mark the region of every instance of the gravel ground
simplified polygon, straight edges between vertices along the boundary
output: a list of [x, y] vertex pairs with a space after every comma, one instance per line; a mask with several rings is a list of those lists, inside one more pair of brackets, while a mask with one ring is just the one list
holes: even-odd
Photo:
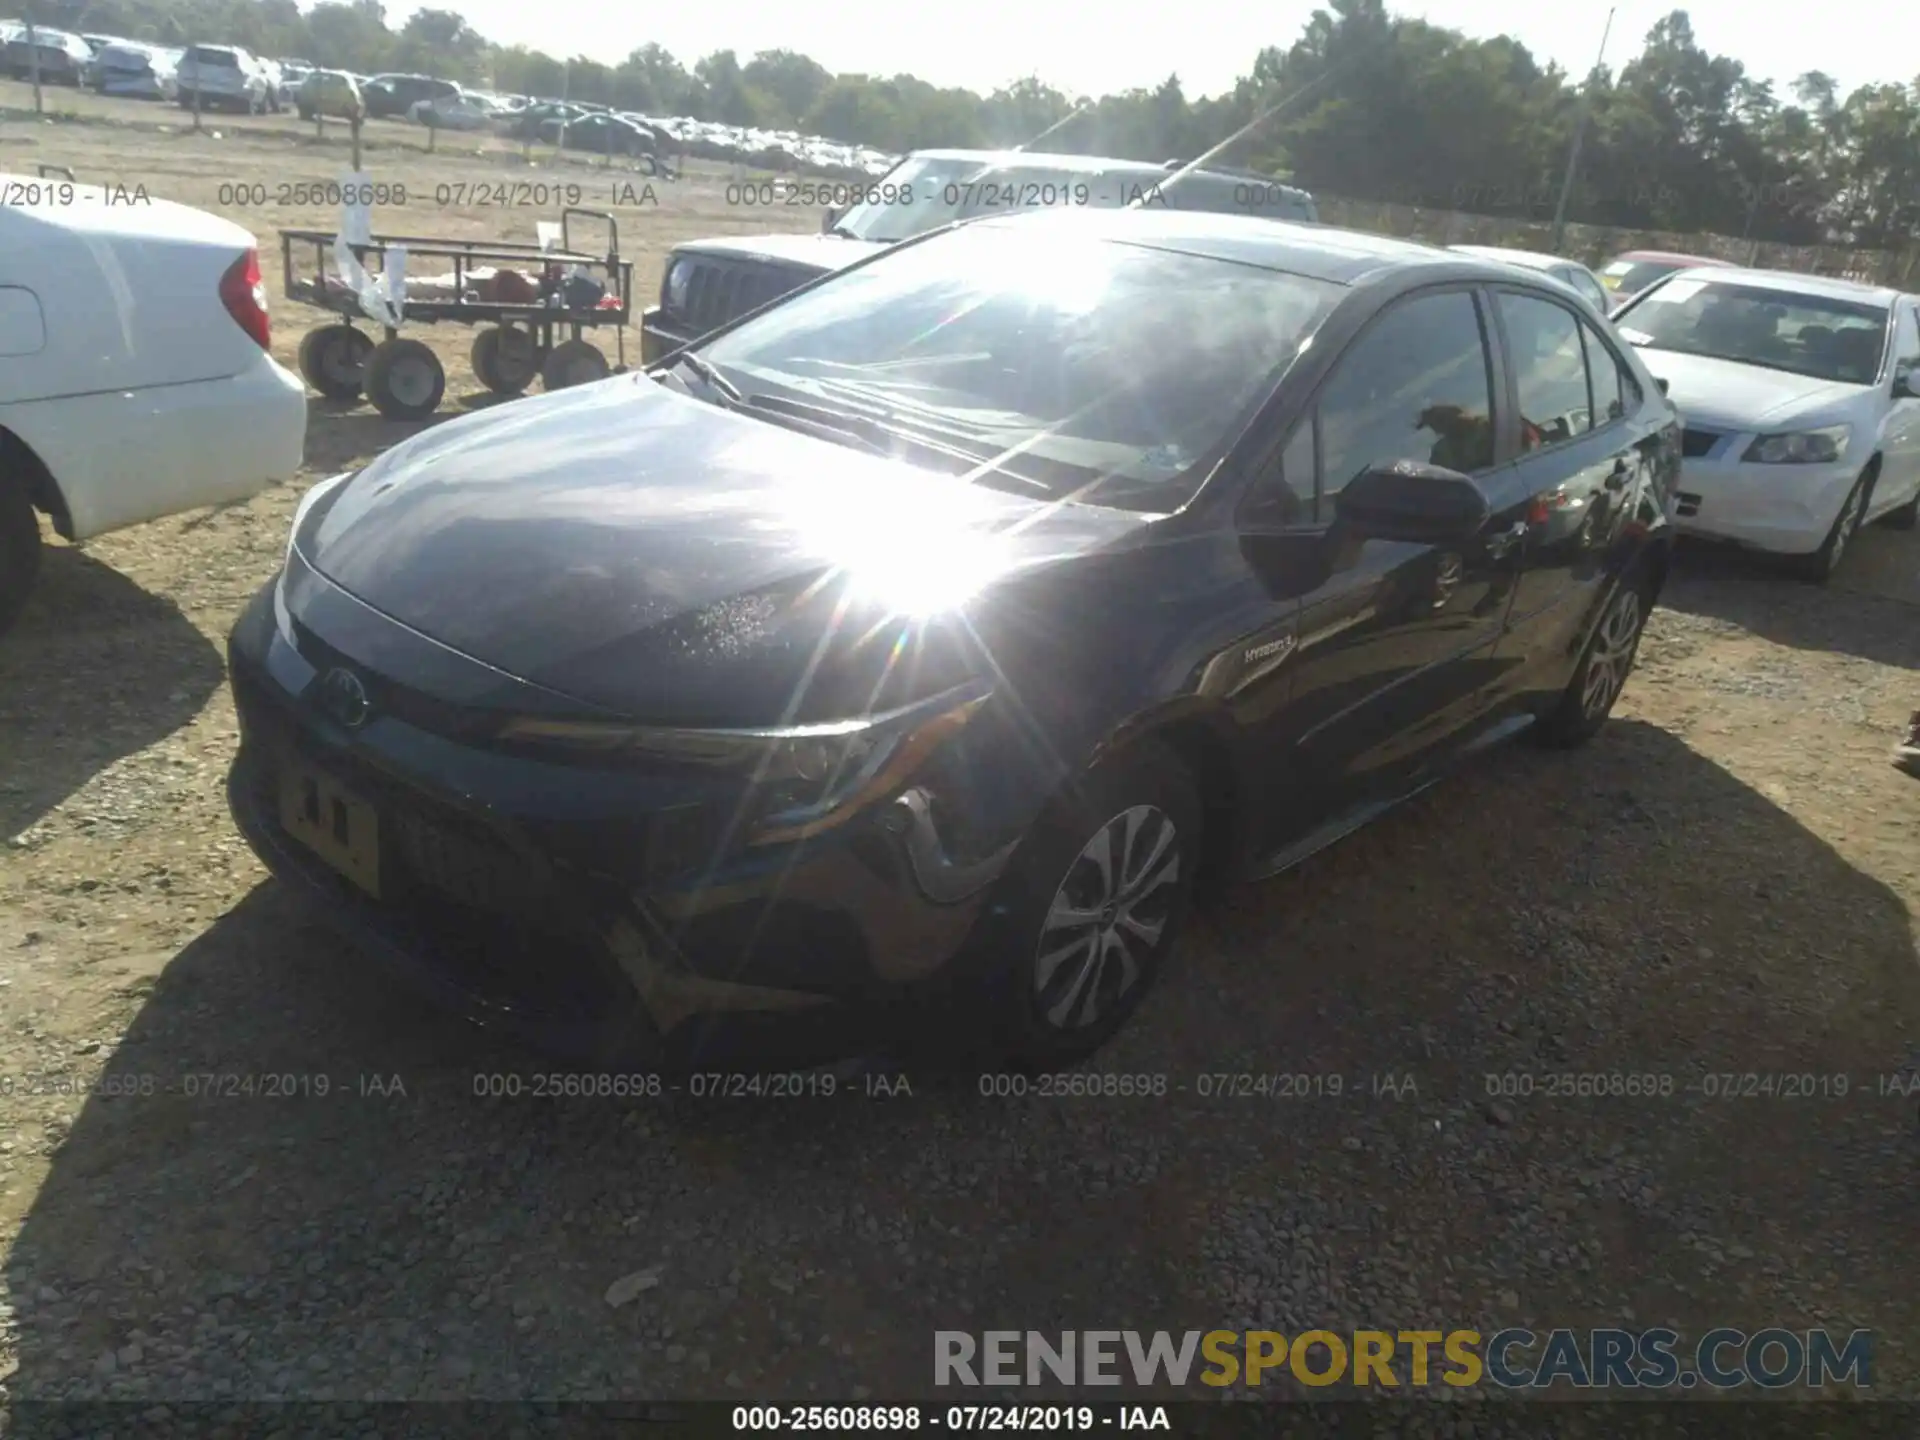
[[[1581, 754], [1501, 753], [1283, 878], [1235, 892], [1204, 916], [1163, 986], [1092, 1071], [1166, 1079], [1160, 1098], [989, 1098], [971, 1082], [910, 1077], [910, 1092], [769, 1101], [476, 1099], [476, 1076], [536, 1073], [542, 1062], [431, 1012], [269, 883], [227, 820], [219, 786], [235, 740], [219, 645], [237, 607], [272, 572], [305, 483], [406, 433], [364, 413], [315, 413], [307, 474], [250, 502], [52, 551], [40, 593], [0, 661], [0, 1398], [142, 1400], [625, 1398], [852, 1399], [928, 1395], [935, 1329], [1674, 1326], [1872, 1328], [1878, 1393], [1920, 1398], [1910, 1254], [1917, 1103], [1878, 1093], [1920, 1034], [1912, 910], [1920, 898], [1920, 790], [1884, 763], [1920, 669], [1920, 549], [1911, 535], [1867, 533], [1832, 590], [1795, 585], [1737, 558], [1687, 552], [1612, 725]], [[1489, 1094], [1488, 1076], [1671, 1076], [1667, 1095], [1591, 1099]], [[1704, 1076], [1809, 1074], [1825, 1096], [1710, 1098]], [[1298, 1075], [1303, 1097], [1202, 1098], [1202, 1075]], [[189, 1094], [201, 1076], [293, 1076], [293, 1096]]]

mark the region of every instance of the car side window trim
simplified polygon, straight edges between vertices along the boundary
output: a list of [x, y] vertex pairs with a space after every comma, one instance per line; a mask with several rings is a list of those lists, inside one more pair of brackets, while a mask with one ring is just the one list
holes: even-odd
[[[1630, 365], [1599, 327], [1583, 317], [1575, 315], [1586, 359], [1591, 413], [1596, 421], [1586, 433], [1528, 453], [1528, 456], [1549, 453], [1583, 442], [1600, 433], [1629, 422], [1644, 400], [1644, 391]], [[1614, 371], [1622, 413], [1600, 422], [1600, 395], [1594, 368], [1596, 353], [1610, 363]], [[1550, 297], [1525, 291], [1520, 287], [1502, 286], [1501, 289], [1560, 304], [1564, 310], [1566, 305]]]

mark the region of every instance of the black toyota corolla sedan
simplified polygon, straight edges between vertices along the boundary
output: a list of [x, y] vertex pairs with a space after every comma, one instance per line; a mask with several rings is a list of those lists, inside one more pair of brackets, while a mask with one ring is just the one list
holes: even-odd
[[1679, 458], [1676, 416], [1630, 347], [1551, 280], [1407, 242], [1232, 216], [1138, 210], [983, 219], [900, 245], [714, 334], [655, 369], [474, 414], [422, 434], [304, 496], [280, 575], [251, 602], [229, 640], [242, 743], [229, 784], [236, 819], [268, 867], [465, 1012], [589, 1064], [701, 1064], [719, 1044], [784, 1057], [782, 1035], [855, 1035], [886, 1016], [931, 1015], [1024, 1066], [1064, 1065], [1091, 1053], [1128, 1017], [1165, 961], [1200, 886], [1282, 870], [1506, 735], [1577, 745], [1605, 723], [1669, 565], [1667, 510]]

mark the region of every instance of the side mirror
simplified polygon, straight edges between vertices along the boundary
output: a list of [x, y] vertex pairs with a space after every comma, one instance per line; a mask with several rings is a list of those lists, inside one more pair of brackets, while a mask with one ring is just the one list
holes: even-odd
[[1670, 392], [1670, 383], [1665, 377], [1654, 377], [1656, 385], [1663, 397], [1668, 396]]
[[822, 225], [822, 233], [830, 233], [844, 212], [839, 207], [829, 207], [824, 213]]
[[1920, 362], [1906, 362], [1896, 372], [1894, 387], [1895, 396], [1901, 398], [1920, 398]]
[[1463, 542], [1478, 533], [1490, 517], [1490, 503], [1477, 485], [1466, 475], [1442, 467], [1409, 460], [1374, 465], [1354, 478], [1335, 496], [1336, 519], [1363, 537], [1412, 543]]

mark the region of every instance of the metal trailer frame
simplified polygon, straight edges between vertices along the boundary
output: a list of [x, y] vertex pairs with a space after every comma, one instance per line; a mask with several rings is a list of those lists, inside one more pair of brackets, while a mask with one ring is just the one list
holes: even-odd
[[[535, 242], [465, 241], [443, 237], [381, 234], [347, 245], [369, 274], [381, 274], [389, 248], [404, 247], [408, 256], [448, 262], [452, 270], [454, 294], [451, 298], [406, 299], [401, 307], [401, 323], [485, 325], [529, 335], [540, 361], [568, 343], [584, 343], [583, 331], [613, 326], [616, 334], [616, 367], [611, 373], [626, 372], [625, 331], [632, 318], [632, 262], [621, 258], [617, 220], [608, 212], [569, 207], [560, 213], [561, 236], [557, 248], [544, 250]], [[376, 406], [395, 418], [415, 418], [436, 408], [445, 377], [437, 359], [417, 342], [401, 340], [399, 327], [368, 319], [356, 294], [327, 284], [340, 231], [292, 229], [280, 231], [285, 298], [335, 314], [340, 320], [311, 332], [302, 343], [301, 364], [307, 379], [332, 399], [348, 399], [360, 394], [362, 373]], [[389, 405], [375, 387], [374, 358], [402, 346], [412, 347], [409, 359], [435, 369], [433, 404]], [[511, 267], [531, 272], [542, 293], [533, 302], [467, 299], [467, 275], [481, 267]], [[574, 267], [605, 278], [602, 301], [589, 309], [564, 306], [555, 271]], [[571, 238], [575, 220], [601, 221], [607, 228], [607, 250], [601, 255], [574, 248]], [[530, 374], [518, 384], [496, 384], [478, 362], [487, 334], [476, 339], [476, 373], [496, 394], [517, 394], [532, 382]], [[337, 375], [322, 383], [332, 359], [320, 357], [310, 342], [322, 339], [347, 346], [349, 357], [336, 363]], [[376, 346], [355, 326], [359, 321], [383, 331], [386, 344]], [[307, 273], [297, 267], [296, 252], [310, 246], [313, 264]]]

